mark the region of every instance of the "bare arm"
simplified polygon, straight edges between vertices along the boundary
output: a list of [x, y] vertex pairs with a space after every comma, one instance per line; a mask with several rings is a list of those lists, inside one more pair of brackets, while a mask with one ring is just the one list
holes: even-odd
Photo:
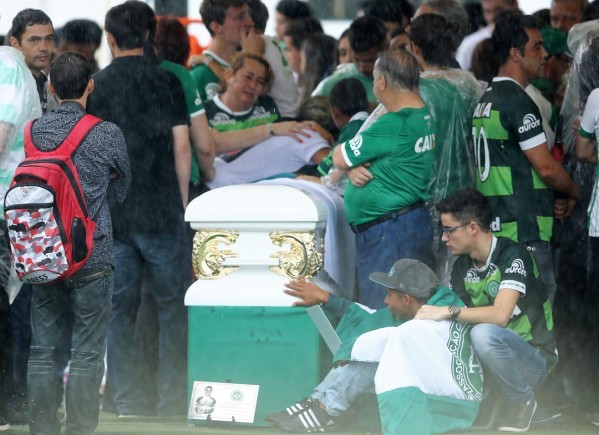
[[350, 169], [350, 167], [346, 162], [343, 156], [342, 149], [343, 144], [336, 146], [333, 151], [333, 163], [334, 165], [337, 169], [346, 170]]
[[[499, 291], [493, 305], [481, 307], [461, 308], [457, 320], [462, 322], [474, 324], [483, 323], [491, 323], [502, 327], [506, 327], [512, 315], [521, 293], [514, 290], [504, 288]], [[415, 317], [417, 319], [427, 319], [439, 321], [440, 320], [450, 319], [450, 315], [448, 307], [441, 307], [429, 305], [423, 305], [419, 310]]]
[[[211, 131], [214, 141], [217, 154], [244, 149], [252, 146], [269, 138], [271, 135], [269, 124], [266, 124], [238, 131], [218, 132], [213, 128]], [[272, 123], [273, 135], [280, 136], [291, 136], [297, 141], [301, 143], [302, 141], [301, 137], [309, 137], [309, 135], [305, 130], [310, 128], [310, 121], [299, 122], [292, 121]]]
[[562, 165], [552, 158], [546, 143], [524, 151], [525, 155], [538, 174], [548, 187], [567, 196], [572, 199], [578, 199], [580, 195], [579, 189]]
[[174, 140], [174, 152], [175, 170], [182, 200], [183, 208], [187, 206], [188, 201], [189, 185], [191, 170], [191, 150], [189, 136], [189, 129], [187, 125], [179, 125], [172, 127], [172, 131]]
[[577, 158], [583, 162], [588, 163], [596, 164], [598, 162], [596, 138], [588, 138], [584, 137], [577, 133], [576, 136], [576, 154]]
[[201, 176], [206, 181], [211, 181], [215, 175], [215, 170], [213, 165], [215, 154], [215, 147], [205, 114], [201, 114], [192, 118], [190, 131], [192, 144], [197, 158]]

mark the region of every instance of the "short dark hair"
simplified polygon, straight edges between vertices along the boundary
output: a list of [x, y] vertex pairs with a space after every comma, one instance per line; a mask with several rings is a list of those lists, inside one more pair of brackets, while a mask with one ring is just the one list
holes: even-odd
[[246, 0], [203, 0], [199, 10], [203, 23], [212, 37], [213, 33], [211, 27], [211, 23], [216, 22], [219, 24], [223, 24], [226, 16], [226, 12], [229, 7], [241, 7], [248, 2]]
[[368, 97], [364, 85], [358, 79], [350, 77], [341, 80], [334, 85], [329, 96], [330, 104], [338, 109], [342, 113], [350, 117], [361, 111], [368, 111], [369, 109]]
[[159, 57], [165, 60], [173, 62], [184, 66], [190, 54], [190, 45], [188, 33], [185, 27], [180, 21], [171, 15], [166, 17], [162, 17], [158, 20], [156, 37], [156, 41]]
[[454, 53], [457, 48], [452, 36], [457, 30], [457, 24], [448, 22], [443, 16], [437, 14], [423, 14], [412, 20], [410, 24], [409, 37], [411, 42], [420, 48], [423, 59], [429, 64], [441, 67], [451, 67], [455, 61]]
[[364, 11], [365, 15], [374, 16], [384, 22], [392, 22], [400, 24], [403, 24], [403, 18], [404, 14], [402, 10], [401, 5], [397, 0], [375, 0], [365, 5]]
[[92, 66], [85, 56], [79, 53], [73, 52], [64, 52], [51, 62], [49, 73], [49, 80], [55, 90], [57, 97], [61, 100], [79, 99], [83, 96], [92, 74]]
[[525, 46], [529, 39], [525, 29], [539, 29], [539, 23], [535, 16], [527, 15], [522, 15], [518, 13], [504, 13], [495, 21], [495, 28], [491, 40], [491, 46], [497, 65], [502, 65], [507, 62], [511, 48], [516, 48], [524, 55]]
[[466, 224], [474, 220], [484, 232], [489, 232], [492, 219], [492, 212], [487, 198], [481, 193], [473, 188], [465, 188], [457, 191], [437, 203], [436, 208], [439, 214], [449, 214], [461, 224]]
[[349, 28], [349, 39], [352, 50], [356, 53], [362, 53], [374, 49], [384, 49], [386, 42], [386, 30], [382, 21], [376, 17], [370, 16], [363, 16], [353, 20]]
[[10, 31], [10, 36], [16, 38], [20, 45], [22, 36], [26, 31], [27, 27], [35, 25], [44, 25], [48, 24], [52, 25], [52, 21], [46, 13], [41, 10], [28, 8], [20, 11], [13, 19]]
[[313, 11], [311, 7], [306, 3], [302, 1], [298, 0], [280, 0], [276, 7], [276, 11], [287, 18], [293, 20], [313, 16]]
[[67, 22], [61, 29], [60, 36], [63, 40], [78, 44], [92, 44], [97, 47], [100, 46], [102, 39], [102, 29], [96, 22], [85, 19], [75, 19]]
[[414, 91], [418, 90], [420, 67], [416, 58], [410, 53], [402, 49], [388, 49], [381, 53], [375, 65], [375, 74], [377, 72], [384, 75], [389, 85], [394, 88], [403, 89]]
[[288, 36], [291, 40], [292, 46], [299, 50], [301, 47], [305, 39], [310, 35], [314, 33], [323, 33], [323, 29], [319, 19], [312, 17], [305, 17], [291, 22], [287, 25], [284, 32], [284, 36]]
[[269, 18], [269, 14], [268, 9], [264, 3], [260, 0], [248, 0], [249, 12], [251, 17], [254, 22], [254, 28], [258, 30], [262, 33], [264, 33], [266, 29], [267, 22]]
[[148, 29], [147, 18], [143, 9], [139, 7], [138, 3], [144, 3], [136, 1], [129, 1], [113, 7], [107, 12], [105, 20], [105, 30], [113, 36], [118, 47], [122, 50], [142, 48], [145, 40]]

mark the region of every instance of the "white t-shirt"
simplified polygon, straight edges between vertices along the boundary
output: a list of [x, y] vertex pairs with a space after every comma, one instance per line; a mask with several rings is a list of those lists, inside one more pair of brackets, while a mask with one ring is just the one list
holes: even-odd
[[475, 48], [481, 42], [486, 39], [491, 38], [493, 31], [493, 26], [487, 26], [465, 37], [456, 52], [456, 59], [463, 70], [470, 70], [472, 66], [472, 59]]
[[317, 133], [310, 131], [311, 136], [307, 138], [302, 136], [302, 143], [298, 142], [290, 136], [273, 136], [253, 146], [231, 162], [226, 162], [220, 158], [215, 159], [214, 165], [216, 172], [215, 178], [207, 184], [212, 189], [225, 186], [252, 182], [281, 173], [296, 171], [306, 164], [314, 163], [311, 159], [316, 152], [324, 148], [329, 148], [329, 144]]
[[269, 63], [273, 72], [275, 79], [273, 84], [268, 94], [275, 102], [282, 117], [295, 118], [298, 106], [300, 95], [292, 71], [283, 54], [276, 39], [263, 35], [262, 37], [265, 43], [264, 59]]

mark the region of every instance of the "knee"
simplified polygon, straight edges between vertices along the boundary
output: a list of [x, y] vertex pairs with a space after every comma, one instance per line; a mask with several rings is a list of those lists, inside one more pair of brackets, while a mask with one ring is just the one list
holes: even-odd
[[492, 351], [497, 345], [499, 342], [499, 334], [498, 328], [502, 328], [496, 325], [487, 323], [481, 323], [483, 324], [478, 324], [473, 327], [470, 333], [473, 348], [479, 358], [484, 361], [489, 357]]
[[30, 350], [28, 365], [30, 373], [44, 374], [45, 373], [53, 373], [55, 370], [55, 362], [57, 353], [57, 349], [52, 347], [48, 347], [32, 346]]
[[100, 357], [99, 353], [95, 352], [79, 351], [72, 351], [70, 364], [69, 375], [94, 375], [97, 373], [100, 362]]

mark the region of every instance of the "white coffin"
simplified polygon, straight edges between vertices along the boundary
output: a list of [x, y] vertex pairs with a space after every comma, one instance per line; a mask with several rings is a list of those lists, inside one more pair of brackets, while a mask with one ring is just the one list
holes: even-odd
[[[322, 269], [324, 253], [324, 233], [327, 214], [325, 205], [316, 196], [290, 186], [262, 184], [246, 184], [224, 187], [209, 191], [190, 203], [185, 214], [185, 219], [197, 233], [194, 245], [194, 268], [198, 280], [188, 289], [185, 299], [185, 305], [193, 306], [290, 306], [296, 299], [283, 293], [284, 283], [295, 277], [310, 277]], [[317, 275], [313, 280], [328, 290], [334, 290]]]

